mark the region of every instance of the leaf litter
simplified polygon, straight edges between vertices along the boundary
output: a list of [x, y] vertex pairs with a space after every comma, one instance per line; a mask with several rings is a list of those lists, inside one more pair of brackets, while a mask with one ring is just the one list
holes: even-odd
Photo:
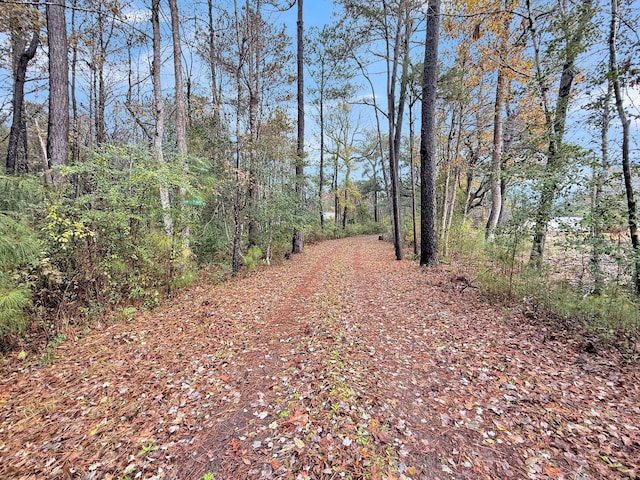
[[217, 479], [563, 479], [638, 478], [640, 474], [640, 375], [637, 362], [627, 362], [615, 351], [586, 352], [572, 332], [491, 303], [474, 289], [456, 287], [454, 266], [423, 270], [410, 261], [393, 261], [388, 245], [369, 236], [316, 244], [283, 265], [271, 267], [226, 285], [197, 284], [162, 309], [140, 315], [136, 320], [97, 327], [90, 334], [61, 343], [50, 363], [6, 357], [0, 369], [0, 478], [163, 479], [197, 479], [210, 472]]

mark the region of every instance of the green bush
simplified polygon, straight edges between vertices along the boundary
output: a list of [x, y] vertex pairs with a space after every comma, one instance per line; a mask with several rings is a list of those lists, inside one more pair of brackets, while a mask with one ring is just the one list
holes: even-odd
[[36, 269], [42, 258], [42, 249], [33, 229], [22, 220], [0, 212], [0, 339], [4, 340], [6, 335], [18, 333], [26, 326], [24, 310], [31, 305], [31, 292], [29, 288], [33, 281], [32, 272]]
[[90, 304], [95, 303], [108, 310], [131, 301], [151, 307], [157, 305], [160, 299], [178, 286], [187, 284], [191, 280], [189, 251], [184, 249], [180, 233], [181, 226], [187, 224], [188, 213], [179, 208], [169, 212], [174, 222], [174, 236], [168, 236], [164, 230], [163, 217], [164, 213], [159, 203], [159, 185], [163, 184], [174, 191], [183, 184], [182, 172], [165, 165], [159, 166], [146, 149], [129, 149], [106, 146], [96, 152], [90, 160], [82, 164], [65, 168], [66, 177], [74, 179], [81, 194], [60, 198], [49, 206], [43, 229], [52, 261], [65, 275], [64, 281], [67, 300], [76, 299], [89, 312], [97, 311]]
[[498, 237], [495, 243], [485, 243], [486, 260], [477, 263], [480, 267], [477, 283], [482, 289], [496, 295], [526, 301], [528, 306], [578, 322], [588, 331], [598, 334], [602, 338], [615, 340], [624, 344], [637, 341], [640, 336], [640, 303], [630, 292], [616, 285], [610, 284], [598, 295], [589, 295], [565, 281], [555, 281], [550, 278], [550, 273], [547, 268], [533, 269], [528, 265], [528, 257], [530, 242], [526, 241], [521, 231]]
[[263, 254], [262, 250], [256, 245], [252, 245], [249, 249], [246, 255], [242, 256], [243, 262], [247, 266], [249, 271], [252, 272], [256, 270], [262, 258]]

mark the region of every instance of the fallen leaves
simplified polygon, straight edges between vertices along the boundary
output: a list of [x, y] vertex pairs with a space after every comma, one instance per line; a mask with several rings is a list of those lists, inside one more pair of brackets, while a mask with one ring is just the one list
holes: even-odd
[[227, 285], [196, 285], [168, 306], [129, 322], [101, 327], [63, 347], [67, 350], [48, 366], [39, 365], [36, 358], [3, 358], [0, 382], [0, 478], [42, 478], [69, 475], [103, 478], [199, 478], [208, 471], [218, 478], [258, 479], [337, 478], [405, 479], [486, 478], [637, 478], [640, 451], [640, 376], [637, 365], [623, 364], [614, 351], [587, 355], [560, 331], [489, 304], [476, 290], [448, 288], [456, 274], [445, 267], [423, 271], [409, 261], [395, 262], [387, 244], [363, 237], [316, 245], [283, 266], [266, 269]]

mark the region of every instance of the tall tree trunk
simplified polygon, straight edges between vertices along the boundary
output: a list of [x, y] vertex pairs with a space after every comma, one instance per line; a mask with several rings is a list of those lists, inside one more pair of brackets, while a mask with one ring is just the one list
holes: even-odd
[[236, 138], [235, 165], [235, 195], [233, 207], [234, 230], [232, 250], [232, 276], [236, 276], [239, 271], [242, 242], [242, 228], [241, 209], [242, 187], [240, 181], [241, 154], [242, 152], [240, 122], [241, 118], [242, 100], [242, 85], [241, 81], [242, 75], [243, 58], [245, 53], [243, 35], [240, 28], [239, 14], [237, 4], [237, 0], [234, 0], [234, 8], [236, 35], [236, 39], [238, 51], [238, 62], [235, 73], [236, 91], [236, 115], [235, 134]]
[[[305, 121], [304, 98], [304, 35], [303, 12], [303, 0], [297, 0], [297, 112], [298, 116], [297, 127], [297, 154], [295, 171], [296, 177], [296, 191], [301, 208], [304, 203], [304, 135]], [[301, 253], [303, 249], [303, 235], [302, 230], [294, 229], [292, 244], [292, 253]]]
[[177, 0], [168, 0], [169, 5], [171, 20], [173, 51], [174, 75], [175, 84], [176, 136], [176, 143], [178, 155], [183, 156], [187, 154], [186, 114], [185, 107], [184, 86], [182, 70], [182, 54], [180, 32], [180, 24]]
[[[164, 103], [161, 86], [161, 45], [159, 13], [160, 5], [160, 0], [152, 0], [151, 12], [151, 16], [153, 32], [153, 55], [152, 72], [154, 99], [154, 106], [155, 128], [153, 141], [156, 160], [160, 165], [165, 163], [162, 146], [164, 134]], [[173, 220], [170, 211], [170, 200], [168, 188], [163, 184], [162, 179], [159, 188], [161, 205], [163, 212], [163, 218], [166, 235], [172, 237], [174, 232], [173, 229]]]
[[[169, 0], [170, 15], [171, 17], [173, 52], [174, 68], [175, 90], [176, 143], [179, 160], [182, 164], [185, 175], [188, 174], [188, 166], [186, 157], [188, 153], [187, 138], [187, 122], [185, 106], [184, 87], [182, 68], [182, 54], [180, 32], [180, 24], [177, 0]], [[188, 247], [190, 232], [188, 224], [184, 219], [185, 223], [182, 230], [182, 240], [184, 248]], [[181, 200], [184, 200], [186, 196], [186, 188], [180, 185], [179, 192]], [[185, 205], [182, 201], [180, 209], [185, 210]]]
[[377, 98], [374, 86], [370, 76], [366, 72], [361, 62], [354, 55], [354, 59], [358, 65], [361, 72], [369, 84], [371, 93], [376, 122], [376, 131], [378, 142], [378, 149], [382, 167], [383, 179], [385, 191], [385, 195], [387, 199], [387, 204], [391, 221], [392, 236], [395, 238], [393, 216], [393, 203], [389, 201], [392, 197], [389, 176], [384, 165], [384, 153], [382, 131], [379, 108], [377, 104]]
[[[23, 118], [24, 90], [26, 79], [26, 74], [28, 63], [35, 55], [39, 42], [39, 32], [34, 30], [29, 46], [25, 51], [15, 52], [17, 59], [14, 71], [14, 79], [12, 103], [12, 122], [10, 131], [5, 165], [7, 175], [13, 175], [16, 171], [16, 165], [21, 163], [18, 159], [18, 154], [22, 144], [21, 139], [23, 131], [25, 133], [23, 140], [26, 140], [26, 133], [23, 128], [25, 123]], [[26, 158], [22, 162], [26, 163]], [[14, 45], [18, 43], [14, 41]]]
[[498, 223], [502, 206], [501, 173], [501, 167], [503, 143], [503, 113], [506, 90], [506, 78], [504, 67], [500, 66], [498, 69], [498, 76], [496, 86], [496, 92], [494, 108], [493, 142], [492, 146], [491, 169], [491, 208], [485, 231], [485, 239], [493, 242], [495, 235], [495, 229]]
[[340, 212], [339, 205], [340, 205], [338, 188], [339, 158], [339, 151], [335, 153], [334, 162], [333, 166], [334, 166], [333, 180], [332, 189], [334, 193], [334, 223], [338, 226], [340, 216]]
[[[389, 165], [391, 189], [393, 231], [395, 255], [397, 260], [403, 260], [403, 242], [401, 216], [400, 181], [399, 176], [399, 140], [401, 132], [403, 100], [396, 107], [396, 86], [398, 71], [402, 50], [406, 43], [406, 34], [401, 37], [403, 22], [402, 10], [399, 5], [397, 24], [394, 40], [393, 53], [389, 52], [389, 43], [391, 39], [387, 37], [387, 66], [388, 70], [387, 79], [387, 110], [389, 138]], [[401, 99], [406, 91], [406, 78], [401, 78]], [[403, 61], [403, 72], [405, 66]]]
[[601, 257], [604, 251], [605, 242], [603, 221], [605, 213], [605, 208], [603, 204], [603, 199], [604, 189], [609, 173], [609, 142], [608, 137], [610, 125], [610, 111], [611, 99], [613, 95], [613, 82], [609, 77], [607, 92], [603, 99], [601, 123], [601, 154], [600, 165], [594, 165], [593, 176], [593, 194], [591, 204], [591, 230], [592, 248], [590, 262], [590, 268], [594, 280], [593, 295], [600, 295], [604, 286], [604, 278], [602, 270]]
[[49, 49], [49, 111], [47, 145], [48, 167], [52, 169], [51, 178], [53, 186], [59, 188], [64, 184], [64, 176], [55, 168], [66, 165], [69, 128], [69, 107], [68, 50], [65, 11], [65, 0], [53, 0], [46, 5], [47, 26]]
[[409, 102], [409, 136], [410, 166], [411, 194], [412, 220], [413, 242], [413, 248], [414, 258], [417, 258], [418, 253], [417, 236], [417, 225], [416, 202], [415, 168], [414, 161], [414, 127], [413, 110], [414, 102]]
[[104, 66], [106, 58], [106, 43], [104, 37], [104, 33], [103, 5], [100, 1], [98, 8], [97, 16], [98, 28], [98, 37], [99, 43], [98, 47], [97, 60], [94, 64], [97, 86], [96, 95], [95, 122], [96, 145], [100, 145], [105, 142], [106, 137], [105, 116], [106, 97], [104, 75]]
[[640, 242], [638, 231], [637, 209], [634, 194], [630, 164], [630, 152], [629, 148], [630, 136], [630, 121], [625, 111], [619, 77], [616, 45], [618, 22], [618, 5], [617, 0], [611, 0], [611, 17], [609, 41], [609, 64], [610, 70], [609, 74], [613, 85], [616, 109], [622, 126], [622, 163], [627, 205], [627, 213], [630, 236], [633, 249], [634, 261], [633, 283], [636, 295], [640, 295]]
[[208, 8], [208, 31], [209, 39], [208, 37], [209, 47], [209, 63], [211, 78], [211, 99], [213, 106], [213, 115], [215, 129], [220, 128], [220, 107], [219, 109], [220, 102], [217, 82], [216, 63], [217, 65], [216, 55], [215, 30], [213, 20], [213, 0], [207, 0]]
[[424, 63], [422, 106], [421, 145], [420, 149], [421, 159], [421, 250], [420, 265], [430, 266], [438, 263], [438, 251], [436, 199], [436, 158], [435, 129], [435, 115], [437, 84], [438, 50], [440, 15], [440, 0], [429, 0], [427, 12], [427, 22]]
[[[506, 67], [500, 62], [497, 71], [497, 78], [494, 111], [494, 120], [491, 167], [491, 198], [492, 204], [485, 230], [485, 239], [491, 241], [495, 240], [495, 230], [500, 220], [503, 209], [503, 197], [502, 192], [504, 184], [502, 180], [502, 157], [504, 153], [504, 136], [503, 132], [504, 122], [503, 112], [509, 83], [506, 73]], [[509, 32], [513, 14], [504, 12], [503, 29], [499, 38], [498, 50], [500, 58], [506, 58]], [[512, 10], [511, 0], [505, 0], [504, 5], [505, 11]]]
[[324, 122], [324, 104], [323, 91], [321, 88], [319, 102], [319, 116], [320, 138], [320, 152], [319, 175], [319, 198], [320, 220], [321, 228], [324, 228], [323, 187], [324, 189], [324, 161], [325, 145]]
[[[534, 233], [530, 259], [530, 265], [537, 269], [542, 266], [548, 226], [552, 216], [553, 206], [560, 180], [559, 175], [564, 162], [562, 147], [564, 137], [567, 113], [574, 80], [578, 72], [575, 66], [577, 56], [581, 49], [586, 31], [593, 14], [590, 0], [586, 0], [580, 7], [580, 11], [577, 20], [577, 25], [565, 42], [564, 50], [565, 60], [561, 75], [555, 109], [552, 113], [548, 108], [547, 89], [540, 62], [535, 30], [531, 25], [531, 18], [529, 30], [534, 41], [535, 59], [538, 80], [542, 94], [548, 137], [547, 162], [538, 205], [535, 217]], [[530, 2], [528, 1], [529, 10], [531, 16]]]
[[[78, 51], [78, 43], [75, 39], [76, 35], [76, 12], [77, 0], [72, 0], [71, 25], [71, 34], [74, 39], [72, 46], [71, 67], [71, 83], [70, 87], [71, 103], [71, 130], [72, 134], [71, 151], [71, 162], [74, 166], [78, 164], [80, 157], [79, 132], [78, 129], [78, 117], [77, 98], [76, 94], [77, 90], [77, 73]], [[79, 187], [77, 179], [74, 179], [75, 188], [77, 197], [79, 194]]]
[[251, 12], [249, 0], [246, 0], [246, 16], [248, 24], [249, 46], [248, 64], [249, 106], [249, 132], [250, 136], [249, 157], [249, 183], [247, 192], [248, 202], [248, 234], [247, 239], [249, 247], [259, 244], [259, 227], [257, 219], [257, 214], [259, 191], [259, 182], [257, 168], [257, 151], [259, 136], [259, 124], [258, 117], [260, 105], [262, 80], [261, 75], [262, 51], [264, 36], [261, 13], [261, 0], [257, 0], [255, 12]]

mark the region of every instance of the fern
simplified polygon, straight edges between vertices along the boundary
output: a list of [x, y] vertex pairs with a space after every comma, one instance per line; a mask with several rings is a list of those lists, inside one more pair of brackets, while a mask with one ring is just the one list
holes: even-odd
[[26, 323], [23, 310], [31, 304], [30, 293], [27, 289], [16, 288], [14, 289], [0, 289], [0, 336], [4, 336], [8, 333], [19, 333], [24, 327]]
[[38, 258], [41, 247], [33, 230], [21, 220], [17, 220], [8, 215], [0, 213], [0, 267], [4, 270], [9, 270], [21, 265], [30, 263]]

